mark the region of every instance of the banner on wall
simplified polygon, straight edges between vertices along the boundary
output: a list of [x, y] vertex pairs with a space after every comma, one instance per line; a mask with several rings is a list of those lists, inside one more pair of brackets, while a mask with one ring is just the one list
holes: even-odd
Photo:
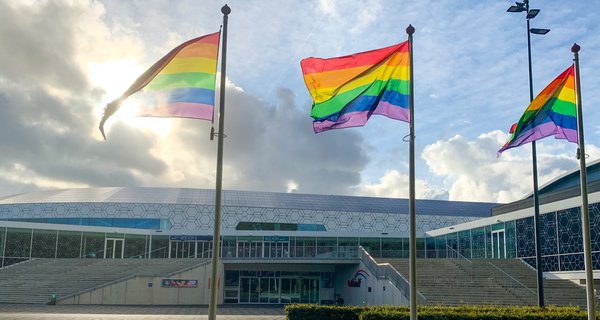
[[355, 274], [353, 278], [349, 280], [347, 280], [347, 286], [350, 287], [361, 287], [362, 278], [364, 278], [366, 280], [368, 279], [369, 275], [367, 271], [360, 269], [355, 273]]
[[198, 280], [180, 279], [162, 279], [161, 282], [161, 287], [170, 287], [189, 288], [194, 288], [198, 286]]

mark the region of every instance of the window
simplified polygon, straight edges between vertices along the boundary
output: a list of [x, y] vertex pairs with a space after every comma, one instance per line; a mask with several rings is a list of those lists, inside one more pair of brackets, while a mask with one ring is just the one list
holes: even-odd
[[327, 231], [324, 225], [320, 224], [301, 224], [279, 223], [255, 222], [239, 222], [236, 227], [236, 230], [244, 230], [267, 231]]

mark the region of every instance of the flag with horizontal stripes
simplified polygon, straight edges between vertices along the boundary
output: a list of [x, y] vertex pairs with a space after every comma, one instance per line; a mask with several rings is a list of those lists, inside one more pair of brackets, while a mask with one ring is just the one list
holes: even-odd
[[311, 116], [314, 120], [313, 127], [316, 133], [328, 130], [365, 125], [372, 114], [380, 114], [393, 119], [410, 122], [409, 108], [410, 68], [409, 41], [392, 46], [345, 56], [325, 59], [312, 57], [301, 60], [301, 66], [305, 83], [313, 99]]
[[123, 101], [133, 95], [139, 101], [138, 116], [155, 117], [192, 118], [196, 119], [212, 120], [214, 107], [217, 61], [220, 36], [220, 32], [211, 34], [192, 39], [176, 47], [147, 70], [117, 99], [109, 103], [105, 109], [99, 126], [101, 133], [105, 137], [103, 126], [107, 119], [117, 111]]
[[513, 125], [514, 131], [511, 127], [512, 134], [510, 138], [498, 152], [498, 156], [507, 149], [517, 147], [530, 142], [544, 138], [549, 136], [553, 136], [558, 139], [565, 139], [571, 142], [578, 143], [576, 112], [576, 96], [574, 86], [574, 66], [570, 66], [537, 95], [527, 108], [517, 124]]

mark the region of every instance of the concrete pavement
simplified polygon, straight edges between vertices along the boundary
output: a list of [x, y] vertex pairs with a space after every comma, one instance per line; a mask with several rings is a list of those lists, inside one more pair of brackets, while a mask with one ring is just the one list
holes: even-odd
[[[208, 319], [208, 308], [204, 306], [140, 306], [100, 305], [60, 305], [52, 306], [33, 304], [0, 304], [0, 319], [21, 320], [46, 319], [52, 320], [56, 319], [77, 320], [105, 320], [128, 319], [134, 320], [149, 319], [165, 319], [169, 320], [182, 319]], [[283, 306], [241, 305], [237, 306], [220, 306], [217, 312], [219, 320], [285, 320]]]

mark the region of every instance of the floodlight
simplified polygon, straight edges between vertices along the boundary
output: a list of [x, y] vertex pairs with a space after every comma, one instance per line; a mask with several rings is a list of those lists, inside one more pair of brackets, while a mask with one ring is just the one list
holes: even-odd
[[540, 35], [544, 35], [548, 33], [551, 30], [549, 29], [533, 28], [532, 27], [529, 31], [534, 34]]
[[522, 12], [526, 11], [526, 8], [525, 3], [515, 2], [516, 5], [514, 5], [508, 8], [507, 11], [508, 12]]
[[540, 11], [540, 9], [530, 9], [527, 14], [526, 17], [527, 19], [531, 19], [535, 17]]

